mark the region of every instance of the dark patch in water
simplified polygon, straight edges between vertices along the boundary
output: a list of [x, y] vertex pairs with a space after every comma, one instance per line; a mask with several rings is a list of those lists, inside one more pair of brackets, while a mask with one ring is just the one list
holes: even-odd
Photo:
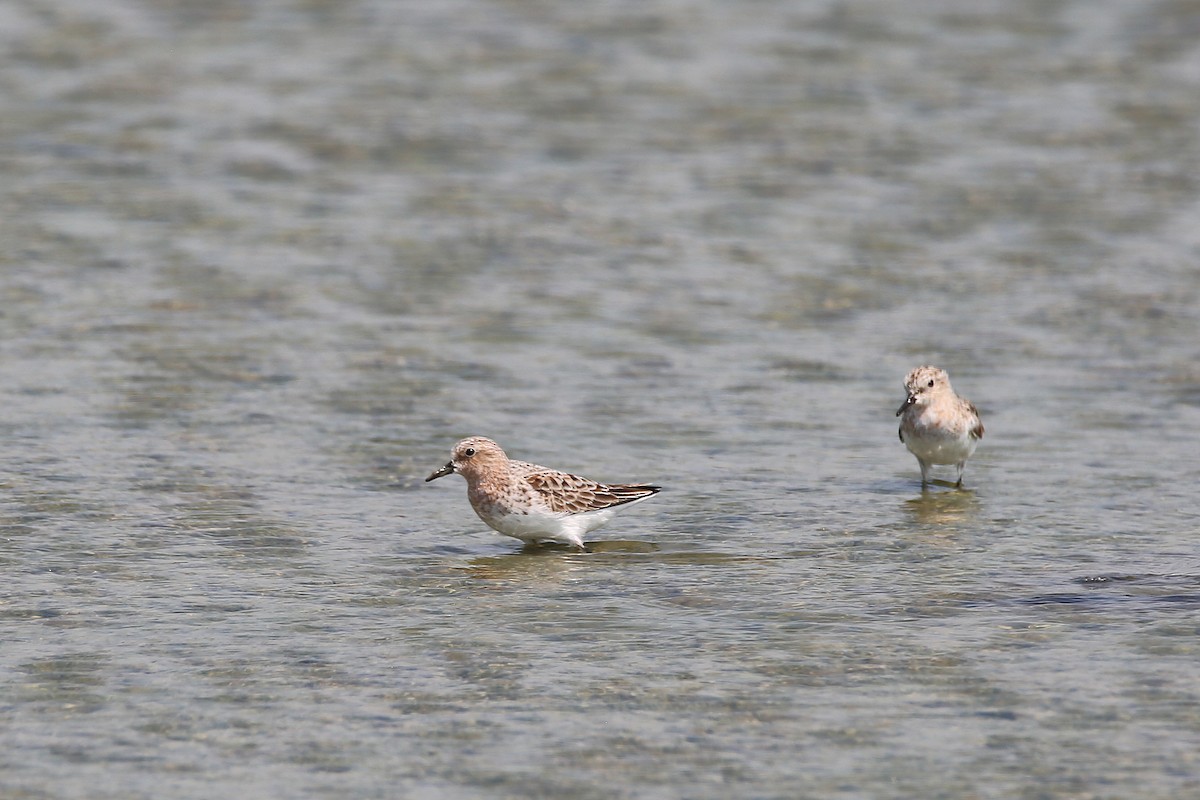
[[1022, 605], [1095, 605], [1111, 603], [1123, 603], [1134, 602], [1158, 604], [1175, 604], [1191, 606], [1200, 606], [1200, 593], [1169, 594], [1165, 595], [1147, 594], [1105, 594], [1051, 593], [1018, 600], [1016, 602]]

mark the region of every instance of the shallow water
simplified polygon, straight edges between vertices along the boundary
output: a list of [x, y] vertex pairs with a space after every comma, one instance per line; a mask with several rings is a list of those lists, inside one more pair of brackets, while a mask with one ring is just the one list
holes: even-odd
[[[1200, 793], [1200, 556], [1195, 488], [1200, 477], [1200, 6], [1193, 2], [761, 3], [318, 2], [188, 3], [49, 0], [0, 8], [0, 368], [5, 446], [0, 492], [0, 675], [0, 793], [7, 797], [945, 797], [1181, 797]], [[667, 488], [594, 534], [597, 552], [527, 551], [474, 518], [459, 478], [422, 483], [466, 434], [492, 435], [514, 456], [608, 480], [650, 480]], [[934, 362], [981, 408], [988, 431], [958, 490], [920, 487], [917, 464], [895, 437], [904, 372]]]

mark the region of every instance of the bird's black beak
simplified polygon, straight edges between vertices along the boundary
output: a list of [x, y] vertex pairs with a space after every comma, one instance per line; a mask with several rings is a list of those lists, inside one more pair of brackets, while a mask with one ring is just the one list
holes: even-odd
[[453, 462], [449, 462], [431, 474], [425, 480], [425, 483], [436, 479], [454, 473], [454, 469]]
[[915, 402], [916, 398], [915, 394], [910, 394], [896, 412], [896, 416], [900, 416], [908, 408]]

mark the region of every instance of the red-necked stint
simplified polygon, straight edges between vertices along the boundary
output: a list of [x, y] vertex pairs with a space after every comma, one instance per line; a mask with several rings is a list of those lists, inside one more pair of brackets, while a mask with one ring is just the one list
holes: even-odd
[[965, 462], [974, 452], [978, 442], [984, 435], [984, 427], [976, 408], [971, 402], [955, 393], [945, 371], [934, 366], [920, 366], [910, 372], [904, 380], [907, 397], [895, 414], [900, 417], [899, 438], [918, 460], [923, 485], [929, 483], [929, 473], [932, 465], [955, 465], [957, 469], [956, 486], [961, 486]]
[[470, 437], [459, 442], [453, 447], [451, 461], [426, 478], [426, 482], [454, 473], [461, 474], [467, 480], [469, 501], [480, 519], [496, 531], [528, 543], [557, 542], [585, 549], [583, 536], [607, 523], [619, 508], [637, 503], [658, 493], [662, 487], [645, 484], [603, 484], [578, 476], [529, 463], [509, 459], [499, 445], [485, 437]]

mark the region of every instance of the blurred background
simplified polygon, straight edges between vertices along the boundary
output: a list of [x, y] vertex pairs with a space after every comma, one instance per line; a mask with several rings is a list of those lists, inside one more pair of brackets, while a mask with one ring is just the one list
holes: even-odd
[[[0, 6], [0, 558], [0, 793], [12, 798], [267, 797], [1179, 797], [1200, 793], [1198, 480], [1200, 467], [1200, 3], [1193, 0], [620, 2], [305, 0], [15, 0]], [[473, 516], [460, 479], [421, 482], [469, 434], [492, 436], [513, 456], [609, 481], [654, 481], [667, 489], [595, 533], [599, 552], [526, 551]], [[959, 490], [920, 487], [917, 463], [895, 436], [904, 373], [933, 362], [979, 407], [988, 430]]]

